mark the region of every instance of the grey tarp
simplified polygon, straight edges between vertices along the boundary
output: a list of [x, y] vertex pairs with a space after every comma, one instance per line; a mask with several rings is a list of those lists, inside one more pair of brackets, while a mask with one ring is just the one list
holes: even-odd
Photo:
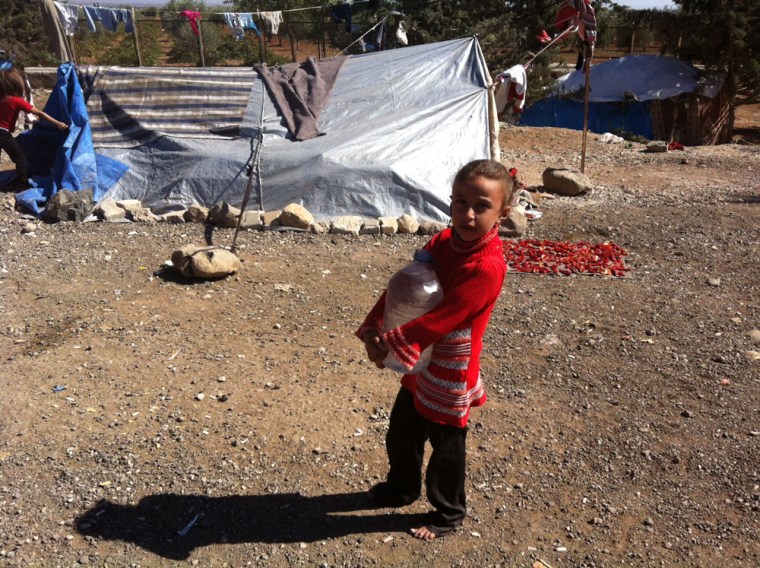
[[297, 143], [288, 133], [260, 79], [254, 80], [238, 139], [209, 138], [195, 139], [163, 135], [154, 141], [132, 148], [99, 147], [95, 136], [96, 151], [127, 164], [129, 170], [106, 195], [115, 199], [138, 199], [155, 210], [177, 208], [195, 203], [208, 206], [221, 200], [240, 206], [247, 182], [246, 171], [250, 159], [257, 158], [254, 191], [248, 208], [278, 210], [290, 203], [301, 203], [318, 218], [349, 214], [370, 216], [410, 214], [433, 220], [447, 220], [451, 180], [457, 169], [470, 160], [490, 157], [488, 71], [476, 39], [469, 38], [351, 57], [342, 68], [331, 97], [320, 118], [318, 127], [326, 135]]

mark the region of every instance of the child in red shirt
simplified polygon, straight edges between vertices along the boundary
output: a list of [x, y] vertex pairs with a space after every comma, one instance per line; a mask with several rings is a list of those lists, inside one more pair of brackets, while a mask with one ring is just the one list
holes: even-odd
[[0, 71], [0, 150], [4, 150], [16, 166], [17, 177], [15, 187], [24, 188], [28, 186], [27, 158], [13, 136], [19, 113], [23, 111], [40, 117], [51, 123], [61, 130], [67, 130], [68, 126], [28, 103], [23, 97], [25, 91], [24, 78], [14, 69]]
[[432, 253], [434, 269], [444, 291], [444, 299], [426, 314], [386, 333], [381, 332], [385, 293], [380, 298], [356, 333], [364, 341], [369, 358], [381, 369], [388, 351], [409, 370], [413, 367], [426, 347], [433, 345], [432, 358], [426, 370], [416, 375], [405, 374], [391, 414], [386, 446], [391, 467], [386, 480], [370, 489], [370, 496], [378, 506], [395, 507], [407, 505], [418, 499], [421, 493], [424, 444], [428, 439], [433, 447], [425, 478], [428, 501], [436, 508], [422, 525], [411, 530], [416, 539], [430, 540], [448, 534], [460, 526], [466, 513], [465, 490], [465, 443], [470, 406], [482, 406], [486, 399], [480, 375], [480, 357], [483, 336], [492, 311], [501, 291], [506, 269], [498, 227], [507, 214], [517, 184], [503, 164], [490, 160], [477, 160], [464, 166], [454, 178], [451, 209], [452, 226], [432, 238], [424, 248]]

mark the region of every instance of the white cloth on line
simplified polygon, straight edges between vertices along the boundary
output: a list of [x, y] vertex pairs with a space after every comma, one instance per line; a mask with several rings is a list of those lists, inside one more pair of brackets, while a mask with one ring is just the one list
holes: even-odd
[[279, 26], [283, 21], [282, 11], [269, 11], [267, 12], [261, 12], [259, 13], [264, 23], [265, 30], [269, 33], [273, 35], [277, 35], [279, 30]]
[[54, 4], [58, 12], [59, 18], [65, 34], [70, 37], [74, 36], [78, 28], [78, 15], [80, 7], [79, 5], [69, 4], [63, 4], [56, 1]]

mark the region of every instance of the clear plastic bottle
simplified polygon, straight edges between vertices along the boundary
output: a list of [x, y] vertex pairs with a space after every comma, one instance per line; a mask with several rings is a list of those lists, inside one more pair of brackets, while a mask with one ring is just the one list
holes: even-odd
[[[443, 292], [432, 265], [433, 256], [429, 252], [423, 249], [419, 249], [415, 252], [413, 261], [394, 274], [387, 285], [383, 325], [383, 332], [387, 332], [416, 318], [430, 311], [443, 297]], [[429, 363], [432, 353], [432, 345], [422, 352], [418, 362], [412, 370], [406, 370], [390, 352], [383, 361], [385, 367], [398, 372], [414, 374], [423, 371]]]

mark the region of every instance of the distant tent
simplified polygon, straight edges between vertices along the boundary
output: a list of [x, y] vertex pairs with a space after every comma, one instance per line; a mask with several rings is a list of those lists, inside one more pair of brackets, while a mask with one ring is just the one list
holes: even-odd
[[373, 217], [408, 213], [424, 219], [448, 220], [450, 185], [455, 172], [470, 160], [490, 157], [498, 151], [495, 115], [488, 71], [476, 38], [469, 38], [350, 57], [343, 67], [317, 125], [324, 135], [304, 141], [293, 141], [260, 77], [251, 69], [80, 68], [95, 154], [123, 166], [124, 171], [103, 195], [117, 200], [136, 199], [159, 212], [197, 204], [208, 206], [221, 201], [240, 206], [251, 170], [255, 178], [249, 209], [278, 210], [290, 203], [302, 203], [318, 218], [349, 214]]
[[[696, 69], [677, 59], [653, 55], [636, 55], [611, 60], [592, 66], [589, 118], [589, 130], [598, 133], [626, 131], [650, 139], [677, 141], [687, 145], [714, 144], [728, 142], [728, 97], [722, 81], [707, 81]], [[583, 130], [583, 92], [585, 77], [582, 71], [576, 71], [560, 78], [554, 89], [554, 94], [531, 105], [521, 115], [520, 124], [527, 126], [549, 126]]]

